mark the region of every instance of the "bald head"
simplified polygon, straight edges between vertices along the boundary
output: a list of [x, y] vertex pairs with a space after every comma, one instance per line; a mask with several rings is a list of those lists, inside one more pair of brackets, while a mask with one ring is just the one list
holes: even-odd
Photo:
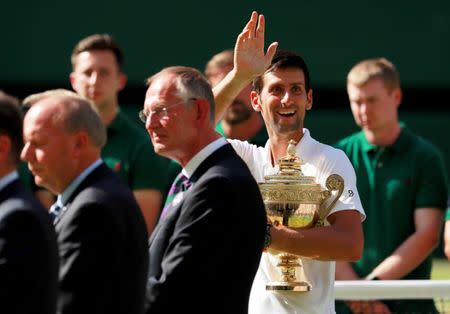
[[94, 145], [100, 148], [106, 143], [106, 131], [104, 126], [95, 107], [90, 101], [70, 91], [58, 89], [60, 90], [53, 90], [38, 94], [32, 95], [34, 97], [29, 114], [39, 114], [39, 119], [46, 122], [50, 123], [54, 126], [71, 133], [83, 130], [88, 134], [90, 139]]
[[88, 167], [100, 157], [101, 148], [106, 140], [106, 133], [105, 128], [99, 116], [89, 101], [75, 94], [58, 91], [50, 91], [39, 97], [32, 105], [25, 117], [23, 130], [24, 146], [21, 156], [23, 160], [28, 162], [28, 166], [34, 176], [36, 184], [44, 187], [56, 194], [61, 194], [71, 182]]

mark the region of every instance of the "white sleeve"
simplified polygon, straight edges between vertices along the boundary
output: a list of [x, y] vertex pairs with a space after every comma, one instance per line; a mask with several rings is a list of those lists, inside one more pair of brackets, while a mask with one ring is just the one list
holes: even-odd
[[227, 139], [227, 140], [232, 146], [237, 153], [244, 161], [248, 166], [253, 158], [253, 156], [251, 146], [253, 145], [249, 143], [250, 142], [233, 139]]
[[245, 162], [256, 181], [259, 182], [263, 181], [264, 175], [263, 167], [264, 161], [264, 147], [259, 147], [246, 141], [235, 140], [233, 139], [228, 139], [228, 141], [233, 147], [237, 153], [243, 160]]
[[[345, 153], [340, 150], [332, 148], [331, 152], [332, 156], [326, 156], [327, 162], [324, 162], [322, 170], [326, 170], [322, 172], [322, 176], [319, 181], [325, 188], [325, 183], [328, 176], [332, 174], [339, 174], [344, 180], [344, 189], [342, 194], [332, 209], [330, 213], [333, 213], [342, 210], [348, 210], [350, 209], [359, 211], [361, 216], [361, 221], [363, 221], [366, 216], [358, 192], [356, 182], [356, 175], [352, 165]], [[325, 203], [327, 204], [333, 200], [333, 196]]]

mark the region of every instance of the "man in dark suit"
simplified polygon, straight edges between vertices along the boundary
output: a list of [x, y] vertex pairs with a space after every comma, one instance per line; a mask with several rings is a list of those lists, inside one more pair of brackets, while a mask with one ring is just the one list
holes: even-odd
[[148, 268], [147, 234], [144, 220], [132, 193], [108, 167], [100, 160], [100, 150], [106, 139], [105, 129], [97, 113], [89, 101], [71, 92], [58, 90], [45, 92], [26, 114], [24, 122], [24, 147], [21, 158], [28, 162], [29, 167], [35, 177], [36, 184], [44, 187], [58, 195], [57, 201], [49, 211], [53, 215], [58, 240], [61, 265], [59, 274], [60, 290], [57, 307], [59, 313], [121, 313], [125, 314], [142, 313], [144, 302], [146, 279]]
[[26, 190], [20, 183], [17, 168], [20, 161], [20, 152], [23, 146], [22, 135], [22, 116], [18, 101], [14, 98], [0, 91], [0, 312], [9, 314], [30, 313], [50, 314], [55, 313], [56, 306], [58, 263], [58, 257], [55, 232], [46, 211]]
[[148, 313], [247, 313], [249, 293], [262, 254], [266, 222], [265, 210], [258, 187], [249, 170], [230, 145], [215, 131], [213, 126], [214, 100], [210, 86], [199, 71], [186, 67], [169, 67], [149, 78], [144, 107], [140, 114], [157, 153], [175, 160], [183, 167], [182, 174], [189, 178], [188, 191], [184, 192], [184, 197], [177, 194], [171, 204], [166, 204], [161, 219], [151, 237], [149, 245], [150, 263], [147, 297]]

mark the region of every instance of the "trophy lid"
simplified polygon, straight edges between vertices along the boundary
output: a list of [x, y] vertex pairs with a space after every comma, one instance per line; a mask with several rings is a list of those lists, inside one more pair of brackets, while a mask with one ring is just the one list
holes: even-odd
[[271, 182], [275, 182], [280, 183], [280, 182], [293, 183], [293, 182], [301, 184], [315, 184], [315, 178], [311, 176], [304, 176], [301, 167], [304, 163], [301, 159], [297, 157], [296, 152], [296, 144], [297, 144], [294, 140], [290, 140], [287, 149], [287, 154], [283, 157], [278, 160], [279, 170], [277, 174], [273, 175], [268, 175], [264, 177], [267, 183]]

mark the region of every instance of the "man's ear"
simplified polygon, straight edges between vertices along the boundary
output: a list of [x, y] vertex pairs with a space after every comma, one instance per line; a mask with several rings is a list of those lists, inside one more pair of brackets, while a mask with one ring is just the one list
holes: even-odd
[[262, 111], [261, 106], [261, 104], [259, 98], [259, 94], [255, 91], [251, 91], [250, 96], [251, 103], [254, 110], [260, 112]]
[[394, 99], [395, 99], [396, 104], [397, 108], [400, 106], [402, 99], [402, 90], [398, 87], [396, 88], [392, 91]]
[[90, 140], [88, 134], [84, 131], [80, 131], [75, 134], [74, 151], [74, 153], [76, 157], [79, 157], [84, 150], [85, 152], [85, 147], [88, 145]]
[[4, 135], [0, 135], [0, 162], [3, 163], [7, 161], [9, 157], [10, 151], [11, 153], [11, 140], [9, 137], [9, 136]]
[[306, 110], [310, 110], [312, 108], [313, 102], [313, 93], [312, 89], [310, 89], [307, 94], [307, 99]]
[[122, 72], [119, 73], [119, 77], [118, 80], [119, 78], [118, 91], [119, 91], [123, 90], [126, 85], [128, 79], [127, 75]]
[[73, 90], [75, 90], [74, 85], [75, 87], [76, 79], [76, 74], [75, 72], [71, 72], [69, 76], [69, 79]]
[[197, 99], [193, 101], [192, 105], [197, 107], [196, 120], [201, 122], [207, 120], [209, 120], [210, 109], [210, 105], [208, 101], [205, 99]]

